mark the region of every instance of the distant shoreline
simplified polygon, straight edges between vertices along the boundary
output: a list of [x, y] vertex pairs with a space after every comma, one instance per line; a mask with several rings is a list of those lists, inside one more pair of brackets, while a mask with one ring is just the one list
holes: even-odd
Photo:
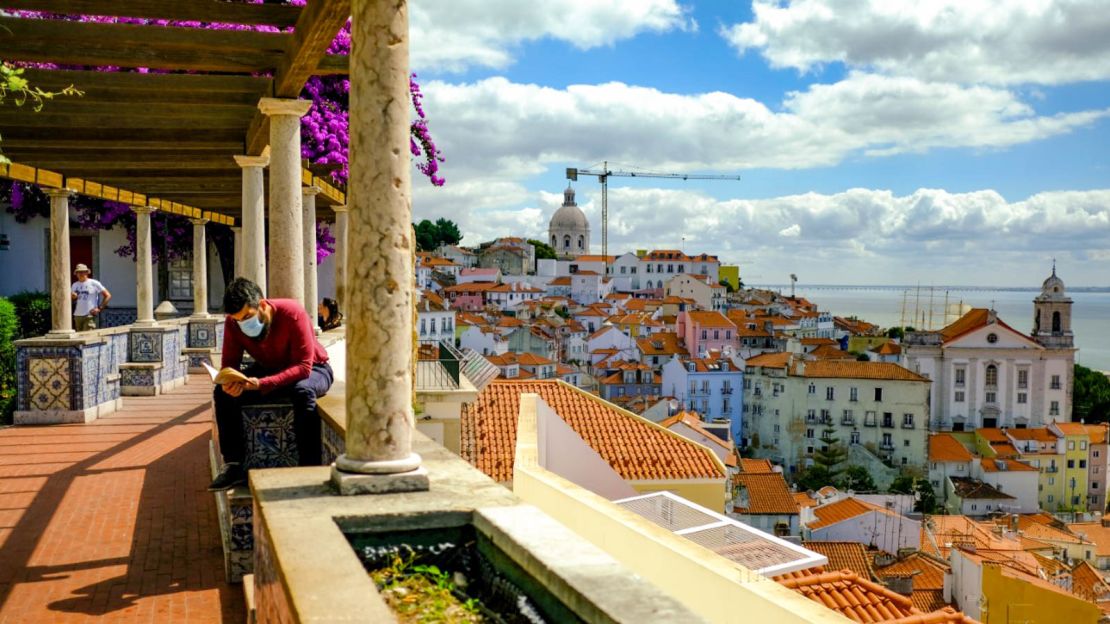
[[[797, 290], [875, 290], [916, 291], [920, 289], [923, 293], [931, 289], [935, 291], [978, 292], [1040, 292], [1040, 288], [1032, 286], [1012, 287], [987, 286], [947, 285], [870, 285], [848, 284], [809, 284], [797, 283], [792, 286]], [[1067, 291], [1072, 292], [1101, 293], [1110, 293], [1110, 286], [1099, 287], [1093, 286], [1068, 286]], [[749, 288], [772, 289], [790, 289], [792, 284], [744, 284]]]

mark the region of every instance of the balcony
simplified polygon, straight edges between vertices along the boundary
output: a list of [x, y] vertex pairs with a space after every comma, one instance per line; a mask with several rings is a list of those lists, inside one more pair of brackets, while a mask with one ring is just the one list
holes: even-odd
[[726, 386], [721, 389], [721, 394], [727, 396], [732, 395], [734, 391], [733, 387]]
[[881, 426], [884, 428], [894, 428], [894, 424], [892, 420], [885, 420], [885, 418], [882, 422]]
[[879, 446], [880, 450], [888, 452], [893, 452], [894, 448], [893, 442], [882, 442]]
[[876, 421], [873, 419], [866, 419], [864, 422], [864, 426], [867, 427], [876, 427], [877, 425]]
[[901, 424], [901, 428], [904, 429], [913, 429], [915, 428], [915, 424], [911, 421], [912, 422], [904, 422]]
[[1050, 466], [1043, 468], [1043, 469], [1045, 473], [1053, 474], [1058, 472], [1059, 470], [1058, 466]]
[[848, 426], [855, 425], [856, 421], [854, 417], [843, 417], [841, 420], [841, 425]]

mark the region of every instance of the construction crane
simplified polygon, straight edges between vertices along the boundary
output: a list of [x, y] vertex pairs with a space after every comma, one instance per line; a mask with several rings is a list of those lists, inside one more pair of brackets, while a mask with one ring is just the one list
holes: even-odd
[[689, 180], [740, 180], [740, 176], [669, 173], [662, 173], [642, 171], [614, 171], [609, 169], [607, 161], [604, 161], [601, 170], [592, 169], [566, 168], [566, 178], [571, 181], [577, 181], [579, 176], [592, 176], [597, 177], [601, 185], [602, 193], [602, 255], [605, 260], [607, 274], [609, 265], [609, 259], [607, 243], [607, 225], [608, 219], [607, 190], [609, 177], [659, 178]]

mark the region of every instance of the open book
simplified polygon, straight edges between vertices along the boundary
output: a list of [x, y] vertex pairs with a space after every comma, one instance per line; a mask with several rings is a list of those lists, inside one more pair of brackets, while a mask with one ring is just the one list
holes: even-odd
[[231, 382], [236, 381], [243, 382], [249, 378], [238, 370], [228, 367], [218, 370], [206, 362], [201, 362], [214, 384], [222, 385]]

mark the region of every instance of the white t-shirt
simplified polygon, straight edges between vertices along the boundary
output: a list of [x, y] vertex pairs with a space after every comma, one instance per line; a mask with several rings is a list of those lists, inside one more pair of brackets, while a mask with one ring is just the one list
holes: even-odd
[[74, 282], [71, 288], [72, 292], [77, 294], [76, 305], [73, 315], [77, 316], [89, 316], [91, 309], [99, 306], [100, 297], [100, 293], [106, 290], [101, 283], [94, 279], [89, 278], [82, 282], [80, 281]]

